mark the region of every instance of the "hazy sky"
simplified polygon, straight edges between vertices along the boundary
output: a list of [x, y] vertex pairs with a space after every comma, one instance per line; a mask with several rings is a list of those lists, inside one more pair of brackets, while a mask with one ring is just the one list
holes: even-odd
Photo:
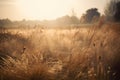
[[55, 19], [55, 18], [69, 14], [69, 15], [72, 13], [72, 9], [74, 9], [74, 11], [79, 18], [81, 15], [81, 14], [85, 13], [86, 10], [90, 8], [94, 8], [95, 7], [99, 9], [99, 12], [103, 13], [104, 11], [104, 10], [106, 3], [110, 0], [0, 0], [0, 18], [8, 18], [12, 20], [16, 20], [27, 19], [36, 20], [51, 19]]

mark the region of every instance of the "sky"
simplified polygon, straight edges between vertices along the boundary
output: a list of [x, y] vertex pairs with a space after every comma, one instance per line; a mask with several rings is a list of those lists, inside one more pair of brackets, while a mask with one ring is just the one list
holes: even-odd
[[84, 13], [85, 13], [86, 10], [92, 8], [98, 8], [98, 11], [103, 14], [104, 13], [104, 9], [106, 5], [109, 1], [110, 0], [0, 0], [0, 19], [7, 18], [11, 19], [12, 20], [20, 20], [24, 19], [35, 20], [43, 20], [48, 19], [46, 20], [57, 19], [55, 18], [60, 17], [66, 15], [71, 15], [73, 10], [74, 10], [74, 13], [75, 11], [77, 17], [79, 17]]

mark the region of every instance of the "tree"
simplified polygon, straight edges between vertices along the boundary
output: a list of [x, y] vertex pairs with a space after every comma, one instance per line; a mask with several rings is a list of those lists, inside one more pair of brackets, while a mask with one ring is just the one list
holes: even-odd
[[104, 12], [106, 17], [106, 20], [111, 21], [115, 21], [116, 22], [120, 21], [120, 0], [111, 0], [107, 5]]
[[75, 24], [79, 24], [79, 19], [75, 16], [70, 16], [66, 15], [66, 16], [61, 17], [57, 19], [56, 20], [59, 25], [68, 25]]
[[7, 18], [8, 19], [0, 19], [0, 27], [5, 27], [3, 26], [8, 25], [12, 23], [12, 21]]
[[74, 24], [79, 24], [80, 21], [79, 20], [77, 16], [76, 17], [76, 13], [73, 8], [71, 11], [70, 21], [72, 21], [69, 23]]
[[81, 21], [83, 22], [84, 21], [88, 23], [99, 21], [98, 20], [100, 16], [100, 13], [99, 13], [97, 8], [90, 8], [92, 9], [89, 9], [86, 11], [86, 15], [85, 13], [81, 18], [82, 18]]
[[116, 3], [116, 12], [114, 18], [115, 16], [115, 21], [120, 21], [120, 1]]
[[80, 19], [80, 23], [85, 23], [85, 14], [82, 14], [81, 18]]
[[71, 24], [79, 24], [80, 21], [79, 20], [76, 16], [72, 16], [70, 17], [71, 19]]

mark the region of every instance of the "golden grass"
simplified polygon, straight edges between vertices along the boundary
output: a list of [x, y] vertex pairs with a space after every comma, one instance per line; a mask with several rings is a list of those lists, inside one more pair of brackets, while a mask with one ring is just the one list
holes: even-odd
[[[101, 24], [96, 24], [93, 26], [89, 26], [85, 28], [62, 29], [42, 29], [38, 28], [32, 31], [29, 36], [20, 36], [22, 37], [29, 41], [29, 42], [30, 43], [26, 42], [22, 45], [24, 46], [20, 46], [21, 42], [20, 39], [14, 39], [19, 37], [12, 38], [17, 45], [12, 46], [11, 41], [11, 40], [3, 42], [10, 46], [6, 46], [2, 48], [2, 45], [0, 48], [2, 49], [6, 48], [6, 49], [8, 53], [13, 55], [15, 50], [16, 52], [17, 50], [17, 58], [16, 56], [14, 57], [10, 55], [4, 58], [2, 56], [2, 64], [3, 64], [0, 69], [0, 76], [1, 80], [111, 80], [118, 80], [120, 75], [119, 71], [119, 66], [120, 60], [119, 62], [120, 54], [119, 56], [120, 50], [120, 27], [118, 23], [109, 23], [103, 24], [105, 23], [99, 23]], [[53, 72], [51, 71], [56, 65], [60, 65], [56, 68], [55, 68]], [[59, 66], [60, 67], [61, 65], [61, 70], [57, 70]], [[11, 51], [10, 47], [11, 47], [15, 49]], [[27, 29], [24, 34], [21, 35], [27, 34]], [[2, 50], [0, 50], [1, 54]], [[20, 50], [16, 49], [19, 48]]]

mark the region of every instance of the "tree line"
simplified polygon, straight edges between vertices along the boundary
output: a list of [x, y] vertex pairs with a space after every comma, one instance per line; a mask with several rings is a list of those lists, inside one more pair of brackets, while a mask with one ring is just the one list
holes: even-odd
[[[59, 25], [61, 24], [66, 25], [76, 24], [85, 23], [95, 23], [99, 21], [101, 17], [102, 18], [105, 18], [106, 21], [119, 22], [120, 22], [120, 0], [110, 0], [110, 1], [106, 6], [104, 10], [104, 15], [101, 15], [98, 9], [96, 8], [91, 8], [87, 10], [86, 11], [80, 18], [76, 17], [77, 16], [73, 14], [72, 16], [66, 15], [67, 16], [63, 16], [59, 18], [57, 18], [56, 20], [48, 21], [45, 22], [52, 23]], [[0, 27], [5, 25], [8, 24], [13, 24], [13, 22], [11, 20], [7, 19], [0, 19]], [[22, 23], [27, 21], [25, 20], [21, 21]]]

